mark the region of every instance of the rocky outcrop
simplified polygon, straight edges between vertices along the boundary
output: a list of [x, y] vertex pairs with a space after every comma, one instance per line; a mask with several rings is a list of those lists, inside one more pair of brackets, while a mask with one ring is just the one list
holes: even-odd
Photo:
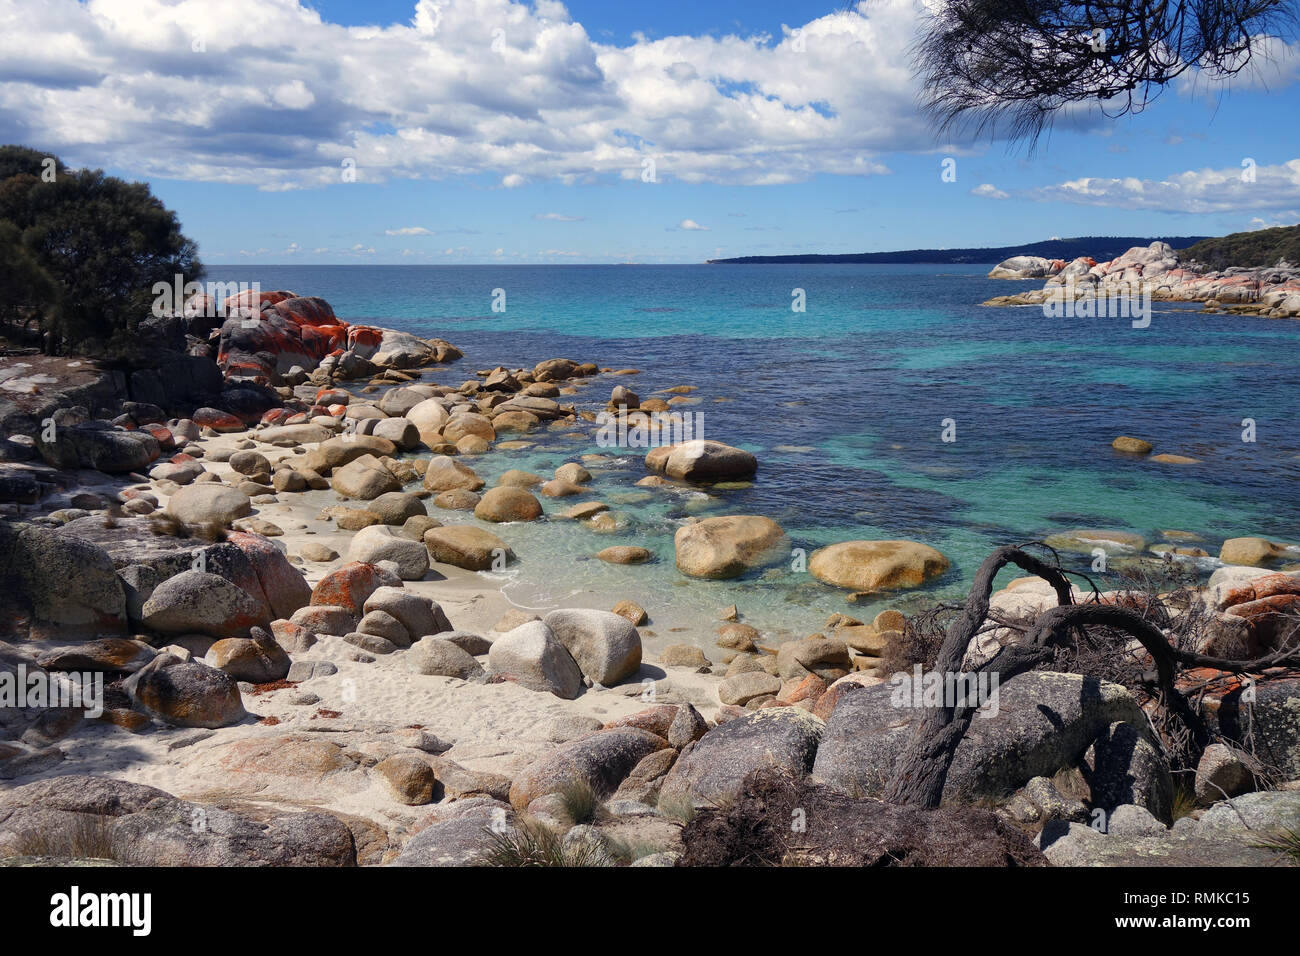
[[972, 867], [1044, 866], [1048, 863], [1032, 841], [1012, 824], [989, 810], [966, 808], [924, 810], [861, 799], [784, 774], [768, 772], [754, 775], [726, 804], [701, 810], [682, 832], [683, 854], [677, 865], [715, 867], [749, 865], [820, 867], [941, 866]]
[[1213, 271], [1194, 261], [1183, 261], [1167, 243], [1154, 242], [1147, 246], [1133, 247], [1117, 258], [1102, 263], [1083, 256], [1069, 263], [1026, 256], [1013, 257], [997, 265], [988, 274], [990, 278], [1017, 279], [1048, 278], [1042, 290], [989, 300], [986, 305], [1034, 305], [1058, 298], [1066, 302], [1083, 297], [1135, 294], [1140, 288], [1155, 300], [1205, 302], [1208, 310], [1225, 310], [1256, 313], [1273, 317], [1300, 317], [1300, 268], [1282, 262], [1270, 267], [1234, 267]]
[[812, 768], [825, 725], [821, 720], [798, 708], [775, 708], [755, 712], [723, 723], [684, 748], [664, 783], [660, 795], [660, 806], [675, 802], [688, 802], [696, 806], [727, 805], [739, 797], [750, 774], [762, 769], [775, 769], [796, 779], [802, 779]]
[[92, 855], [128, 865], [167, 867], [200, 866], [356, 866], [356, 849], [349, 827], [332, 815], [315, 811], [301, 812], [267, 811], [255, 817], [227, 809], [188, 802], [150, 786], [102, 777], [68, 775], [24, 785], [0, 796], [0, 856], [23, 855], [38, 845], [45, 856], [76, 858]]
[[[1007, 796], [1036, 776], [1050, 777], [1062, 769], [1080, 765], [1089, 746], [1119, 721], [1144, 729], [1148, 720], [1136, 701], [1123, 687], [1069, 673], [1032, 672], [1020, 675], [996, 689], [996, 709], [988, 717], [977, 716], [956, 750], [945, 784], [944, 797], [973, 801]], [[820, 781], [848, 793], [879, 796], [883, 791], [897, 760], [924, 710], [915, 704], [920, 685], [910, 687], [892, 682], [849, 690], [840, 697], [831, 716], [812, 771]], [[1122, 747], [1117, 744], [1102, 760], [1104, 776], [1121, 762]], [[1116, 741], [1129, 742], [1125, 736], [1115, 733]]]
[[327, 301], [318, 297], [305, 297], [283, 290], [267, 292], [247, 291], [226, 300], [220, 309], [226, 318], [221, 327], [217, 362], [227, 379], [253, 382], [266, 385], [279, 383], [281, 374], [297, 367], [310, 371], [319, 368], [343, 379], [365, 377], [382, 368], [402, 369], [459, 358], [460, 352], [441, 340], [423, 340], [409, 333], [344, 322], [337, 317]]
[[33, 638], [85, 639], [124, 633], [127, 623], [126, 593], [106, 551], [83, 539], [38, 526], [0, 521], [0, 577], [6, 589], [0, 604], [11, 628]]

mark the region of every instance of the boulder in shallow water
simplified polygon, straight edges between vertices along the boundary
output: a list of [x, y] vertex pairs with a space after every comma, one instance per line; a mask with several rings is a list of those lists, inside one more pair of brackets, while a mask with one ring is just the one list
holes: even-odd
[[432, 493], [458, 489], [477, 491], [486, 484], [471, 468], [446, 456], [436, 456], [430, 460], [423, 480], [424, 488]]
[[679, 528], [674, 537], [677, 568], [690, 576], [718, 579], [734, 578], [752, 569], [775, 563], [789, 556], [789, 540], [777, 523], [763, 516], [738, 515], [706, 518]]
[[485, 492], [474, 509], [475, 516], [481, 520], [497, 523], [524, 521], [533, 521], [542, 516], [542, 507], [538, 499], [524, 489], [509, 485], [498, 485]]
[[514, 553], [502, 539], [483, 529], [469, 525], [453, 525], [429, 529], [424, 536], [424, 543], [433, 561], [475, 571], [490, 570], [499, 561], [502, 566], [514, 559]]
[[950, 567], [950, 561], [936, 549], [914, 541], [898, 540], [861, 540], [837, 543], [814, 551], [809, 560], [808, 570], [821, 581], [839, 587], [860, 591], [894, 590], [919, 587], [929, 580], [940, 575]]
[[1120, 436], [1112, 441], [1112, 446], [1115, 450], [1126, 453], [1140, 455], [1150, 454], [1153, 450], [1153, 445], [1149, 442], [1142, 439], [1126, 436]]
[[745, 479], [753, 476], [757, 469], [757, 460], [753, 454], [742, 449], [711, 440], [699, 439], [655, 448], [645, 456], [645, 466], [652, 471], [682, 480], [703, 482]]
[[[1287, 557], [1285, 545], [1259, 537], [1239, 537], [1226, 540], [1223, 544], [1219, 557], [1223, 564], [1262, 567], [1273, 565]], [[1300, 557], [1300, 554], [1292, 554], [1292, 558]]]

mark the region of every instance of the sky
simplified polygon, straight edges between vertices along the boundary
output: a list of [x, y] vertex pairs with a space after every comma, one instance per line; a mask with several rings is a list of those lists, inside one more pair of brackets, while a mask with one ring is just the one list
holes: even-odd
[[1212, 84], [1192, 73], [1137, 116], [1112, 118], [1093, 110], [1061, 122], [1033, 151], [1000, 139], [941, 141], [918, 113], [909, 54], [926, 0], [870, 0], [859, 4], [785, 0], [661, 0], [657, 2], [457, 0], [0, 0], [0, 142], [29, 145], [66, 161], [149, 182], [211, 264], [696, 262], [728, 256], [1013, 245], [1062, 235], [1215, 235], [1300, 221], [1300, 47], [1280, 43], [1230, 84]]

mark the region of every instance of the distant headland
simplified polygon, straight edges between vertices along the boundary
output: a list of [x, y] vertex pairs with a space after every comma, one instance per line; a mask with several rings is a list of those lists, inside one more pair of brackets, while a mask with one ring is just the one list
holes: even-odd
[[838, 254], [809, 254], [738, 257], [706, 260], [708, 264], [855, 264], [994, 264], [1016, 255], [1029, 255], [1068, 261], [1085, 255], [1106, 259], [1116, 258], [1134, 246], [1148, 246], [1153, 242], [1163, 242], [1175, 249], [1184, 249], [1211, 237], [1197, 236], [1140, 237], [1091, 236], [1071, 238], [1059, 238], [1011, 246], [938, 249], [919, 249], [885, 252]]

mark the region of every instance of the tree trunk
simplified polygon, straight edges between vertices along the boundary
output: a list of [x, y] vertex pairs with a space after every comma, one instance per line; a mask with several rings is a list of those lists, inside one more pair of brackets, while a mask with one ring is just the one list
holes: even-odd
[[[1189, 734], [1195, 759], [1212, 738], [1207, 726], [1175, 684], [1178, 666], [1209, 667], [1236, 673], [1259, 670], [1286, 660], [1300, 660], [1300, 651], [1293, 645], [1261, 658], [1243, 661], [1215, 658], [1174, 648], [1156, 626], [1127, 607], [1099, 603], [1073, 604], [1069, 580], [1058, 566], [1050, 565], [1016, 547], [1000, 547], [981, 564], [963, 610], [948, 628], [934, 670], [943, 675], [968, 675], [970, 688], [980, 673], [997, 673], [1000, 684], [1051, 659], [1055, 647], [1067, 646], [1086, 627], [1106, 627], [1138, 639], [1155, 662], [1155, 694], [1158, 704], [1182, 723]], [[951, 706], [927, 708], [897, 762], [884, 794], [886, 802], [932, 808], [939, 806], [951, 761], [978, 707], [973, 705]], [[997, 572], [1009, 562], [1052, 583], [1060, 604], [1042, 613], [1021, 642], [1003, 647], [992, 659], [966, 673], [960, 669], [970, 643], [988, 616], [990, 595]]]

